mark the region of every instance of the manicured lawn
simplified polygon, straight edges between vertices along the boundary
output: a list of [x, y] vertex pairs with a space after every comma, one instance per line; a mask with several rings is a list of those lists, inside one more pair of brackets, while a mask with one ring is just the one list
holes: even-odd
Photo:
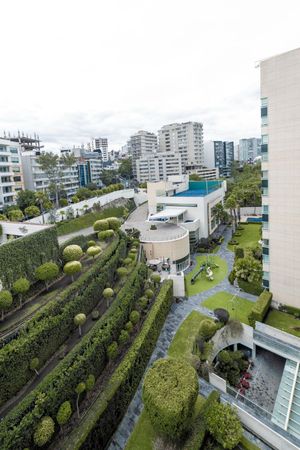
[[[254, 248], [259, 245], [258, 242], [261, 238], [260, 232], [261, 226], [260, 224], [250, 224], [244, 225], [244, 224], [241, 226], [245, 229], [241, 231], [238, 231], [242, 234], [241, 235], [234, 238], [239, 244], [237, 245], [240, 247], [244, 248], [249, 247]], [[232, 251], [234, 250], [234, 246], [228, 244], [228, 249]]]
[[219, 268], [213, 268], [213, 274], [214, 280], [210, 281], [206, 278], [206, 271], [204, 270], [198, 277], [193, 285], [191, 283], [191, 279], [195, 273], [199, 270], [201, 265], [207, 260], [207, 257], [203, 255], [203, 256], [196, 256], [197, 262], [196, 266], [194, 270], [185, 276], [186, 284], [186, 292], [188, 296], [192, 296], [196, 294], [207, 290], [215, 286], [221, 282], [226, 276], [228, 272], [228, 267], [226, 261], [219, 257], [220, 256], [210, 255], [209, 257], [211, 261], [219, 265]]
[[231, 318], [237, 320], [246, 324], [249, 324], [248, 317], [254, 304], [255, 303], [237, 296], [233, 303], [233, 295], [229, 293], [225, 292], [220, 292], [210, 297], [202, 303], [202, 305], [212, 310], [218, 308], [222, 308], [226, 309], [229, 313]]
[[272, 326], [290, 334], [300, 337], [300, 320], [295, 318], [291, 315], [284, 312], [279, 311], [275, 310], [271, 310], [268, 314], [264, 322], [268, 325]]

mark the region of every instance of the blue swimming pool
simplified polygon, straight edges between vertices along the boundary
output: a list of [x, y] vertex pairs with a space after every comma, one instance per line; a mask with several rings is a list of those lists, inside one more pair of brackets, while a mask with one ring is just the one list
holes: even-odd
[[176, 197], [193, 197], [202, 196], [206, 196], [208, 193], [213, 192], [214, 189], [208, 190], [202, 189], [199, 189], [195, 190], [187, 190], [183, 192], [177, 193], [173, 196]]
[[252, 223], [261, 223], [262, 221], [262, 217], [248, 217], [247, 220], [247, 222]]

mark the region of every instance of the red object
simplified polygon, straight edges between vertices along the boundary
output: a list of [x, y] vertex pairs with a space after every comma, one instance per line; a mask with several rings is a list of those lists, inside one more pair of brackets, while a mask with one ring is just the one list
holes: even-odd
[[242, 386], [246, 389], [248, 389], [250, 386], [249, 382], [245, 380], [242, 381]]
[[252, 375], [250, 373], [246, 372], [244, 376], [245, 379], [251, 379], [252, 377]]
[[241, 395], [245, 395], [245, 389], [243, 388], [241, 388], [239, 392], [240, 392]]

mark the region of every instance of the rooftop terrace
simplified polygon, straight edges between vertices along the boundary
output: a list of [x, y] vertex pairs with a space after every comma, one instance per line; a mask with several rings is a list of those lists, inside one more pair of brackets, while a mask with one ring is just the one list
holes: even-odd
[[203, 197], [218, 189], [222, 186], [222, 182], [217, 180], [214, 180], [210, 181], [190, 181], [189, 184], [189, 188], [185, 191], [176, 193], [172, 196], [177, 197]]

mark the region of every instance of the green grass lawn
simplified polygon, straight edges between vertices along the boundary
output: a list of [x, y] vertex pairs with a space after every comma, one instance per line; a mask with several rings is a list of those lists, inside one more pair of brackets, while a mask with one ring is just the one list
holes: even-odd
[[[262, 225], [258, 224], [248, 224], [246, 225], [242, 224], [241, 226], [245, 229], [241, 231], [239, 231], [242, 235], [235, 238], [234, 239], [239, 242], [238, 246], [244, 248], [248, 247], [255, 248], [258, 244], [258, 242], [261, 238], [260, 230]], [[234, 246], [228, 244], [228, 249], [232, 251], [234, 251]]]
[[218, 256], [214, 255], [210, 255], [209, 257], [211, 261], [219, 265], [219, 268], [212, 269], [213, 271], [214, 281], [209, 281], [206, 277], [206, 273], [205, 271], [200, 274], [193, 285], [191, 283], [191, 279], [195, 273], [199, 270], [200, 266], [206, 261], [206, 256], [196, 256], [197, 264], [193, 271], [185, 276], [186, 284], [186, 292], [187, 296], [191, 296], [209, 289], [215, 286], [221, 282], [226, 276], [228, 272], [228, 267], [226, 261]]
[[285, 332], [289, 333], [298, 337], [300, 337], [300, 320], [295, 318], [291, 315], [284, 312], [279, 311], [275, 310], [270, 310], [264, 322], [268, 325], [279, 329]]
[[239, 320], [239, 321], [249, 325], [248, 317], [254, 304], [255, 303], [237, 296], [234, 301], [235, 302], [231, 302], [233, 295], [229, 293], [225, 292], [220, 292], [210, 297], [202, 303], [202, 305], [212, 310], [218, 308], [222, 308], [226, 309], [229, 313], [231, 319]]

